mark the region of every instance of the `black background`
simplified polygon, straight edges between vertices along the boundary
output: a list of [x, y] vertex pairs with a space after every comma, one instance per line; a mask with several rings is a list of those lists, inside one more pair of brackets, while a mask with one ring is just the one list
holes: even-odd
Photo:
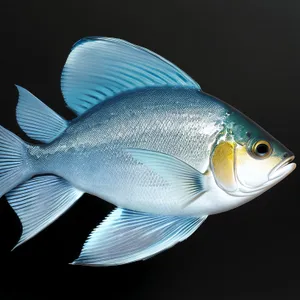
[[[219, 0], [177, 1], [152, 0], [144, 1], [87, 1], [1, 1], [0, 8], [1, 13], [0, 22], [1, 44], [0, 50], [1, 94], [0, 124], [29, 141], [17, 126], [15, 115], [17, 96], [15, 83], [26, 88], [67, 119], [71, 119], [73, 115], [65, 106], [60, 90], [60, 73], [71, 48], [76, 41], [85, 36], [105, 36], [118, 37], [148, 48], [172, 61], [200, 83], [203, 90], [224, 100], [248, 115], [298, 155], [299, 149], [299, 104], [300, 2], [272, 0], [224, 1]], [[82, 244], [91, 230], [111, 211], [112, 206], [99, 199], [85, 195], [61, 218], [33, 239], [11, 252], [21, 233], [21, 224], [3, 196], [0, 203], [0, 299], [11, 299], [14, 295], [23, 298], [28, 295], [33, 299], [40, 299], [78, 296], [84, 299], [104, 299], [117, 297], [123, 299], [300, 299], [299, 199], [296, 172], [257, 199], [235, 210], [210, 217], [191, 238], [171, 249], [149, 260], [119, 267], [93, 268], [68, 265], [79, 253]]]

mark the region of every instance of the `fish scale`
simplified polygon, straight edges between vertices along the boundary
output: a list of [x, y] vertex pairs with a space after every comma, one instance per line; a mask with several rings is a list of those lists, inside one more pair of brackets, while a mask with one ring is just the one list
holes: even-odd
[[[108, 200], [117, 199], [115, 205], [119, 206], [119, 201], [124, 201], [123, 196], [128, 188], [151, 186], [159, 188], [159, 184], [163, 182], [158, 175], [148, 176], [149, 171], [147, 167], [141, 166], [132, 160], [126, 162], [126, 154], [122, 149], [131, 148], [139, 148], [157, 151], [176, 156], [200, 171], [207, 168], [209, 154], [212, 140], [221, 129], [225, 108], [215, 102], [208, 96], [195, 91], [176, 89], [166, 92], [164, 88], [125, 95], [94, 107], [89, 113], [81, 116], [70, 124], [65, 133], [49, 145], [40, 146], [38, 154], [41, 164], [40, 173], [52, 173], [64, 178], [80, 189]], [[131, 203], [139, 203], [147, 208], [147, 202], [153, 203], [153, 199], [141, 199], [140, 193], [131, 193]], [[160, 211], [159, 202], [163, 204], [173, 200], [160, 197], [156, 201], [156, 211]], [[211, 129], [203, 133], [203, 123]], [[119, 196], [114, 191], [112, 196], [110, 192], [117, 187]], [[157, 103], [165, 103], [157, 109]], [[203, 108], [195, 111], [194, 106]], [[122, 113], [126, 106], [126, 114]], [[136, 117], [131, 117], [131, 111]], [[111, 110], [115, 112], [111, 117]], [[106, 186], [110, 191], [106, 193]], [[159, 193], [154, 191], [148, 191], [152, 193]], [[133, 209], [137, 207], [127, 207]]]
[[86, 192], [118, 206], [89, 234], [79, 256], [72, 264], [99, 266], [119, 265], [149, 258], [171, 247], [192, 235], [208, 216], [235, 208], [255, 198], [289, 175], [295, 168], [293, 153], [246, 116], [220, 100], [203, 92], [198, 83], [172, 63], [151, 51], [119, 39], [91, 37], [80, 40], [74, 46], [66, 61], [61, 78], [62, 94], [67, 105], [77, 116], [74, 120], [66, 121], [27, 90], [17, 85], [19, 97], [16, 113], [18, 123], [25, 133], [40, 144], [27, 144], [12, 133], [0, 126], [0, 196], [4, 195], [22, 222], [22, 234], [16, 247], [32, 238], [53, 222], [72, 206]]

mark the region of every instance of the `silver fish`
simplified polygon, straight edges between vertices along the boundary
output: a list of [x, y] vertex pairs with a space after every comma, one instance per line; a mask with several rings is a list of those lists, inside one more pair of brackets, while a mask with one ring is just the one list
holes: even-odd
[[74, 120], [66, 121], [24, 88], [18, 86], [19, 96], [16, 115], [18, 124], [27, 135], [42, 144], [27, 144], [12, 133], [0, 126], [0, 196], [4, 195], [22, 222], [23, 232], [17, 246], [30, 239], [54, 221], [68, 209], [85, 193], [97, 196], [115, 205], [116, 209], [90, 234], [74, 264], [95, 265], [118, 265], [148, 258], [188, 238], [204, 221], [208, 216], [233, 209], [255, 198], [276, 184], [292, 172], [296, 166], [293, 153], [255, 123], [234, 108], [218, 99], [203, 92], [195, 81], [172, 63], [148, 50], [119, 39], [94, 37], [82, 39], [74, 45], [64, 67], [61, 80], [62, 92], [67, 105], [77, 116]]

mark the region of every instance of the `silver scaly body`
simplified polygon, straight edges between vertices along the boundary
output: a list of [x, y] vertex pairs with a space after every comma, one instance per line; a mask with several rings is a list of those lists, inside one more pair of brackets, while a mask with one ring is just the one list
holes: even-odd
[[195, 206], [189, 206], [183, 211], [181, 201], [177, 202], [170, 195], [169, 185], [165, 180], [145, 166], [138, 163], [127, 155], [124, 149], [129, 148], [138, 148], [156, 151], [177, 157], [193, 167], [203, 173], [208, 169], [211, 150], [218, 134], [223, 128], [223, 121], [226, 116], [226, 110], [223, 104], [214, 98], [199, 91], [184, 89], [175, 89], [155, 88], [118, 96], [96, 106], [85, 114], [72, 121], [64, 133], [49, 145], [33, 146], [30, 151], [38, 172], [42, 174], [49, 173], [63, 177], [80, 190], [95, 195], [120, 207], [136, 210], [162, 214], [177, 214], [204, 215], [199, 211], [193, 211]]

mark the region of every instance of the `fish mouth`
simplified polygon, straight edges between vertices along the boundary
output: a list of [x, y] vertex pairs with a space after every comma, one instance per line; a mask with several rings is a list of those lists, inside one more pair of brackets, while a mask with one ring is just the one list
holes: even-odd
[[269, 176], [269, 180], [273, 181], [282, 177], [285, 177], [291, 173], [296, 167], [296, 163], [292, 163], [292, 162], [295, 158], [294, 154], [293, 156], [290, 157], [284, 160], [279, 164], [270, 172]]
[[294, 154], [288, 158], [284, 160], [271, 170], [271, 171], [268, 177], [269, 180], [265, 183], [259, 187], [255, 188], [240, 187], [240, 193], [236, 193], [232, 195], [237, 196], [245, 196], [245, 195], [249, 196], [251, 195], [256, 196], [261, 194], [267, 190], [274, 186], [281, 181], [291, 173], [293, 172], [296, 167], [296, 163], [292, 163], [292, 162], [295, 158]]

